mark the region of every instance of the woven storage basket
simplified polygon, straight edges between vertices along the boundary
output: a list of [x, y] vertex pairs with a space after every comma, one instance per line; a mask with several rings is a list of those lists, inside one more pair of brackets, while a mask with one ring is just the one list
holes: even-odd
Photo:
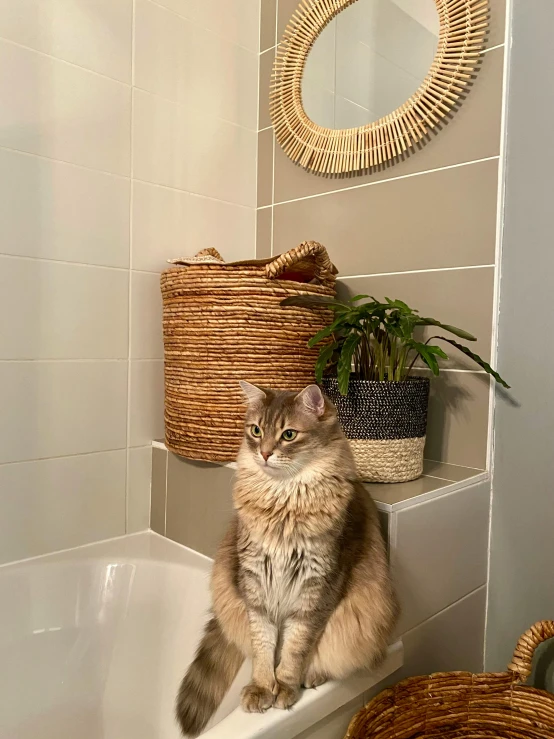
[[533, 653], [540, 643], [554, 636], [554, 621], [543, 621], [537, 623], [521, 636], [507, 672], [476, 674], [464, 672], [439, 673], [428, 676], [410, 678], [401, 682], [393, 688], [383, 691], [358, 712], [351, 722], [344, 739], [554, 739], [554, 696], [545, 691], [521, 685], [530, 674]]
[[259, 385], [280, 389], [299, 390], [314, 381], [314, 366], [319, 350], [307, 348], [308, 339], [329, 322], [329, 314], [326, 310], [279, 306], [287, 296], [303, 294], [333, 296], [336, 270], [323, 246], [315, 242], [305, 242], [296, 248], [277, 257], [265, 260], [224, 263], [216, 249], [203, 250], [195, 259], [199, 261], [165, 270], [161, 278], [165, 366], [165, 414], [166, 446], [179, 454], [193, 459], [226, 462], [235, 459], [243, 434], [243, 401], [238, 380], [243, 379]]
[[430, 383], [428, 378], [410, 377], [404, 382], [385, 382], [351, 379], [347, 396], [340, 395], [337, 378], [323, 378], [324, 391], [336, 405], [340, 422], [346, 435], [350, 442], [359, 475], [364, 481], [392, 483], [413, 480], [420, 476], [423, 470], [423, 457], [426, 435], [428, 400]]

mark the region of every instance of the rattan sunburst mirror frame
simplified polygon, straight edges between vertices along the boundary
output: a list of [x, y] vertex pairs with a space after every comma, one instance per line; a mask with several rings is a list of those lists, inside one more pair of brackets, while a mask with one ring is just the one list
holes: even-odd
[[440, 22], [440, 30], [437, 51], [429, 72], [419, 88], [405, 103], [385, 117], [362, 127], [336, 130], [319, 126], [306, 115], [303, 107], [301, 90], [303, 73], [308, 53], [323, 30], [334, 17], [358, 0], [301, 0], [291, 19], [277, 48], [270, 93], [270, 111], [277, 141], [291, 160], [315, 174], [338, 175], [362, 172], [393, 163], [423, 142], [459, 104], [476, 74], [488, 28], [489, 0], [435, 0]]

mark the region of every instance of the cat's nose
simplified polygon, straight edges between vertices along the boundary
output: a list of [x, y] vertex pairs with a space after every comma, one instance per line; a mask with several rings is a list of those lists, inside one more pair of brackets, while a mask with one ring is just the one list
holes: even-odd
[[263, 452], [262, 450], [261, 454], [266, 463], [270, 456], [272, 456], [273, 452]]

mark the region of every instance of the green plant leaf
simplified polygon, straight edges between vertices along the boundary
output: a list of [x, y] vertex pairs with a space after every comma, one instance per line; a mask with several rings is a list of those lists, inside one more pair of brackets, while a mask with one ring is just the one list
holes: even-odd
[[454, 346], [461, 351], [467, 356], [469, 357], [480, 366], [500, 384], [505, 388], [510, 389], [510, 387], [506, 382], [486, 361], [466, 347], [451, 339], [444, 337], [435, 337], [446, 342]]
[[467, 341], [477, 341], [476, 337], [471, 334], [470, 333], [456, 327], [446, 324], [444, 324], [434, 319], [426, 317], [422, 317], [417, 319], [416, 325], [430, 325], [438, 327], [443, 329]]
[[351, 372], [352, 358], [357, 347], [361, 340], [361, 334], [355, 333], [351, 333], [346, 338], [343, 344], [339, 358], [337, 371], [339, 391], [342, 395], [346, 395], [348, 391], [349, 381]]
[[366, 299], [370, 297], [367, 295], [362, 295], [364, 294], [360, 295], [357, 295], [351, 298], [349, 298], [349, 302], [353, 303], [363, 299]]
[[324, 339], [329, 337], [340, 327], [344, 324], [342, 317], [339, 317], [330, 324], [319, 331], [308, 341], [308, 347], [312, 348], [318, 343]]
[[321, 383], [323, 378], [323, 374], [337, 346], [336, 342], [332, 342], [322, 347], [315, 365], [315, 375], [317, 383]]

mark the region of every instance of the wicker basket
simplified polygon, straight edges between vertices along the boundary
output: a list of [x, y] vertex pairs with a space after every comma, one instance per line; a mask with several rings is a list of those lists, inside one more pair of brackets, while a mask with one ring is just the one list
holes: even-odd
[[347, 396], [340, 395], [337, 378], [324, 378], [323, 385], [325, 392], [336, 405], [340, 422], [351, 445], [359, 475], [364, 481], [391, 483], [413, 480], [420, 476], [423, 470], [423, 458], [426, 434], [428, 402], [430, 383], [428, 378], [410, 377], [404, 382], [385, 382], [351, 379]]
[[279, 306], [285, 297], [301, 294], [335, 295], [335, 270], [324, 247], [316, 242], [305, 242], [296, 248], [277, 257], [265, 260], [225, 263], [215, 249], [205, 250], [191, 260], [184, 260], [161, 275], [165, 368], [165, 415], [166, 445], [174, 452], [193, 459], [225, 462], [234, 460], [243, 434], [244, 408], [238, 380], [242, 379], [264, 386], [280, 389], [299, 390], [314, 381], [314, 366], [319, 349], [307, 349], [307, 340], [330, 321], [327, 310]]
[[351, 722], [345, 739], [446, 739], [554, 739], [554, 696], [545, 691], [521, 685], [530, 674], [533, 653], [540, 643], [554, 636], [554, 621], [543, 621], [537, 623], [521, 636], [507, 672], [476, 674], [464, 672], [439, 673], [428, 676], [410, 678], [381, 693], [356, 714]]

